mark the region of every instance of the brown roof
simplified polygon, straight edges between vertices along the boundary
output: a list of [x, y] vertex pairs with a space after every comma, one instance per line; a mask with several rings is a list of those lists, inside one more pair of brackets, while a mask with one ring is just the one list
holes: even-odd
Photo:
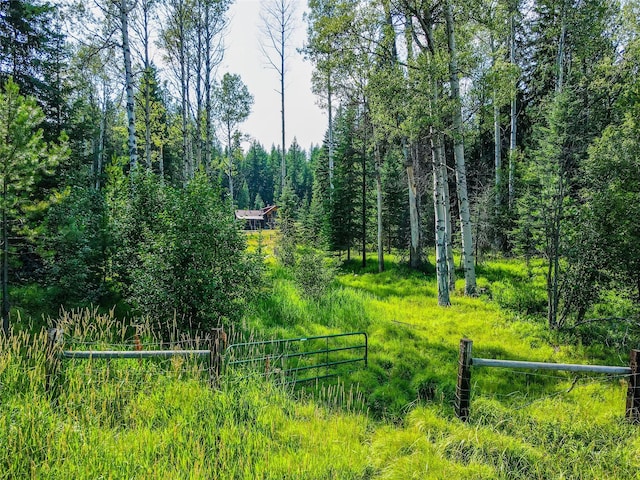
[[265, 216], [277, 210], [278, 206], [272, 205], [271, 206], [267, 206], [259, 210], [236, 210], [235, 215], [237, 219], [250, 220], [264, 220]]
[[237, 219], [254, 220], [264, 220], [264, 213], [260, 210], [236, 210], [235, 215]]

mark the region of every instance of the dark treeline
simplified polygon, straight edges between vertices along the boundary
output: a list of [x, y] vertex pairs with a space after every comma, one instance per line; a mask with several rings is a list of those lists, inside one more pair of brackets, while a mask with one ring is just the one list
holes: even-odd
[[[240, 127], [251, 111], [253, 98], [238, 75], [219, 73], [229, 0], [96, 0], [93, 5], [35, 0], [13, 0], [0, 3], [0, 40], [2, 212], [3, 321], [7, 330], [11, 305], [39, 304], [41, 309], [125, 300], [138, 312], [180, 316], [203, 326], [235, 321], [259, 279], [259, 260], [244, 253], [244, 239], [233, 220], [232, 209], [255, 209], [280, 204], [286, 221], [294, 220], [297, 238], [363, 262], [375, 251], [379, 271], [385, 270], [385, 252], [400, 252], [412, 269], [436, 269], [439, 304], [448, 306], [457, 271], [465, 277], [465, 294], [476, 293], [475, 264], [488, 252], [544, 259], [549, 326], [555, 328], [582, 321], [612, 290], [636, 303], [640, 297], [639, 207], [640, 191], [638, 128], [639, 7], [636, 1], [510, 0], [310, 0], [306, 14], [307, 40], [302, 52], [314, 66], [313, 89], [328, 111], [329, 123], [323, 144], [305, 151], [295, 139], [287, 146], [248, 142]], [[150, 50], [161, 51], [162, 65], [152, 62]], [[80, 38], [66, 38], [64, 31], [82, 31]], [[435, 265], [429, 265], [428, 255], [435, 246]]]

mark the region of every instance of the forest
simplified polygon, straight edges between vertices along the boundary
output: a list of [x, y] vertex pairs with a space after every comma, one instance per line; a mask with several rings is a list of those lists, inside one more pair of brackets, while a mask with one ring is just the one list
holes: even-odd
[[[543, 361], [623, 365], [640, 340], [640, 2], [631, 0], [267, 0], [255, 3], [261, 12], [264, 59], [279, 86], [280, 110], [272, 112], [282, 134], [264, 146], [242, 128], [256, 100], [240, 76], [221, 68], [232, 0], [8, 0], [0, 3], [0, 173], [2, 321], [0, 373], [0, 442], [10, 446], [0, 457], [0, 478], [370, 478], [628, 478], [638, 467], [634, 426], [622, 420], [625, 378], [483, 372], [474, 377], [474, 412], [465, 426], [452, 415], [459, 338], [472, 337], [483, 355]], [[213, 392], [202, 379], [203, 372], [173, 361], [72, 365], [59, 374], [66, 379], [55, 400], [48, 398], [44, 345], [47, 327], [65, 328], [65, 342], [123, 348], [132, 342], [163, 346], [176, 331], [197, 338], [221, 327], [243, 339], [300, 337], [366, 330], [371, 341], [370, 366], [314, 388], [282, 389], [267, 380], [232, 381]], [[305, 148], [288, 136], [285, 96], [297, 72], [286, 67], [294, 54], [313, 65], [312, 91], [328, 119], [322, 143]], [[247, 232], [233, 212], [277, 205], [277, 229]], [[295, 27], [307, 31], [303, 46], [290, 40]], [[193, 430], [193, 438], [174, 433], [180, 424]], [[163, 445], [161, 461], [153, 451], [157, 437]], [[211, 423], [197, 420], [207, 411]]]

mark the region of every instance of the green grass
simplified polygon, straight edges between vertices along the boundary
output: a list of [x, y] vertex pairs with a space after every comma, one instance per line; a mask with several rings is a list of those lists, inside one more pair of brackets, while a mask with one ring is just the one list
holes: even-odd
[[[471, 419], [463, 425], [452, 412], [460, 337], [474, 340], [474, 356], [558, 362], [625, 364], [628, 354], [596, 343], [572, 345], [549, 333], [533, 306], [530, 312], [518, 309], [545, 300], [539, 264], [529, 270], [518, 260], [494, 260], [478, 268], [479, 298], [460, 296], [461, 280], [448, 308], [437, 307], [434, 275], [409, 271], [388, 256], [388, 270], [381, 274], [349, 264], [342, 270], [331, 290], [319, 300], [308, 299], [299, 291], [290, 272], [272, 263], [264, 291], [258, 296], [240, 329], [258, 338], [281, 338], [365, 330], [370, 338], [369, 369], [344, 368], [341, 385], [329, 382], [319, 389], [284, 389], [262, 379], [240, 380], [226, 377], [217, 391], [209, 388], [205, 365], [195, 360], [83, 362], [65, 360], [54, 395], [45, 393], [44, 335], [23, 332], [0, 344], [0, 478], [34, 478], [407, 479], [441, 478], [495, 479], [595, 479], [638, 478], [640, 446], [637, 428], [624, 421], [626, 382], [619, 378], [607, 379], [550, 372], [538, 375], [499, 369], [473, 368]], [[86, 311], [66, 314], [67, 343], [90, 341], [103, 348], [131, 339], [132, 329], [107, 314]], [[144, 344], [158, 342], [143, 320], [136, 326]]]

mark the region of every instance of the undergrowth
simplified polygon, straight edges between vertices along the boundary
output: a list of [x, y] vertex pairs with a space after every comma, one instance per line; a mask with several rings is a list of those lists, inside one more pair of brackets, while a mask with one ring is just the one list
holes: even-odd
[[[271, 262], [268, 281], [235, 334], [247, 338], [282, 338], [366, 330], [370, 340], [369, 368], [344, 367], [339, 383], [327, 381], [319, 387], [285, 388], [256, 376], [244, 380], [225, 375], [216, 390], [210, 387], [206, 364], [194, 358], [171, 360], [64, 361], [53, 389], [46, 393], [45, 334], [23, 331], [0, 341], [0, 460], [0, 478], [62, 478], [379, 479], [444, 478], [493, 479], [598, 479], [635, 478], [640, 467], [637, 428], [624, 420], [626, 387], [625, 378], [473, 368], [470, 422], [462, 424], [453, 413], [459, 341], [463, 336], [474, 340], [474, 356], [552, 362], [626, 364], [626, 353], [598, 342], [573, 344], [561, 335], [550, 333], [535, 313], [544, 286], [517, 260], [496, 260], [477, 269], [481, 296], [472, 299], [454, 292], [451, 308], [438, 308], [433, 275], [408, 271], [388, 257], [387, 271], [381, 274], [346, 264], [327, 291], [310, 297], [301, 291], [293, 273]], [[124, 323], [96, 311], [71, 312], [64, 318], [67, 348], [130, 348], [135, 337], [146, 348], [159, 348], [159, 340], [146, 320]], [[207, 339], [186, 339], [175, 335], [170, 344], [189, 349]]]

